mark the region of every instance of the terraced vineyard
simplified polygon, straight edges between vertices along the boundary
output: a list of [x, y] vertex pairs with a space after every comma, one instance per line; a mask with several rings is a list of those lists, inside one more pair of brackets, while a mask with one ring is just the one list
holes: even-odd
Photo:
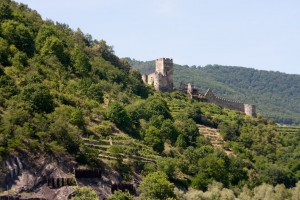
[[155, 162], [156, 158], [160, 157], [149, 147], [128, 136], [124, 135], [113, 135], [106, 139], [101, 139], [97, 140], [89, 138], [83, 138], [86, 145], [90, 148], [95, 150], [99, 153], [98, 158], [106, 160], [116, 160], [121, 159], [124, 161], [138, 161], [147, 163], [151, 162]]
[[199, 130], [200, 134], [202, 134], [211, 144], [214, 148], [217, 148], [223, 151], [228, 155], [233, 155], [233, 153], [230, 149], [224, 148], [225, 141], [223, 139], [221, 135], [217, 130], [217, 129], [212, 128], [202, 125], [197, 124], [197, 126]]
[[[197, 124], [198, 130], [199, 128], [199, 133], [203, 135], [211, 144], [214, 148], [216, 148], [220, 149], [226, 153], [227, 155], [231, 155], [234, 153], [229, 149], [224, 148], [225, 141], [224, 141], [222, 136], [221, 135], [217, 130], [218, 129], [213, 128], [203, 125]], [[172, 114], [175, 115], [180, 115], [180, 113], [184, 113], [185, 112], [186, 102], [179, 100], [176, 99], [171, 102], [168, 102], [168, 105]]]
[[187, 102], [177, 99], [172, 100], [174, 101], [168, 102], [168, 106], [172, 114], [173, 115], [175, 116], [185, 111], [186, 103]]
[[300, 126], [278, 126], [277, 130], [282, 133], [296, 134], [300, 134]]

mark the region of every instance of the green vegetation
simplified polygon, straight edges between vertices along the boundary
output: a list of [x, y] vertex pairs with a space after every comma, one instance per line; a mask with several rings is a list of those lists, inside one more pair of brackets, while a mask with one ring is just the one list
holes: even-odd
[[142, 192], [141, 197], [142, 199], [161, 200], [165, 200], [171, 197], [175, 197], [175, 195], [173, 191], [174, 189], [174, 184], [170, 183], [167, 178], [166, 174], [163, 173], [158, 171], [159, 172], [154, 172], [147, 175], [143, 181], [140, 186], [141, 194]]
[[116, 191], [115, 193], [108, 198], [108, 200], [133, 200], [133, 199], [129, 193], [129, 192]]
[[95, 200], [99, 199], [97, 194], [94, 190], [89, 187], [80, 187], [75, 190], [75, 198], [71, 198], [74, 200], [83, 200], [81, 199], [90, 200]]
[[[103, 41], [94, 40], [88, 35], [83, 34], [80, 30], [73, 31], [67, 25], [43, 20], [37, 13], [22, 5], [5, 0], [0, 2], [0, 66], [0, 161], [4, 161], [9, 155], [15, 155], [20, 152], [29, 154], [46, 153], [54, 157], [72, 156], [79, 165], [102, 167], [120, 174], [121, 180], [130, 182], [137, 176], [142, 179], [139, 188], [144, 199], [201, 199], [214, 199], [226, 197], [230, 199], [241, 196], [245, 199], [258, 198], [266, 187], [270, 195], [291, 198], [299, 192], [300, 168], [299, 155], [300, 127], [279, 126], [261, 116], [254, 118], [249, 117], [240, 112], [224, 109], [212, 104], [190, 100], [186, 95], [178, 92], [166, 93], [154, 92], [152, 88], [144, 85], [141, 80], [141, 76], [136, 70], [132, 69], [127, 61], [116, 56], [112, 48]], [[199, 129], [200, 125], [217, 131], [221, 134], [224, 148], [216, 148], [212, 146], [211, 139], [204, 136]], [[127, 193], [116, 192], [110, 199], [132, 199]], [[94, 192], [87, 189], [77, 189], [78, 195], [90, 195], [94, 199]], [[180, 191], [176, 188], [183, 188], [186, 192]], [[226, 84], [223, 88], [231, 89]], [[16, 33], [11, 35], [8, 31]], [[229, 150], [230, 154], [223, 149]]]
[[[208, 65], [204, 67], [188, 66], [182, 66], [174, 64], [174, 83], [176, 87], [179, 87], [180, 83], [193, 83], [200, 92], [205, 93], [208, 88], [212, 88], [215, 94], [222, 97], [233, 100], [237, 100], [257, 105], [257, 111], [264, 116], [280, 124], [300, 124], [300, 109], [298, 105], [300, 104], [300, 90], [298, 86], [300, 85], [300, 75], [293, 75], [277, 72], [256, 70], [248, 68], [216, 65]], [[155, 69], [155, 65], [154, 61], [149, 61], [145, 62], [134, 60], [127, 58], [128, 62], [135, 68], [139, 70], [143, 74], [147, 74], [152, 73]]]

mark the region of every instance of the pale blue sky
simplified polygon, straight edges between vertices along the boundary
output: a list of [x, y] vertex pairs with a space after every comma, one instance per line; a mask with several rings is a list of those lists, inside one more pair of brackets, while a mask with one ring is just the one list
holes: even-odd
[[41, 14], [43, 18], [68, 24], [73, 29], [79, 28], [85, 33], [91, 34], [94, 39], [105, 39], [108, 44], [114, 46], [115, 53], [120, 57], [129, 57], [144, 61], [151, 60], [161, 57], [172, 57], [177, 64], [197, 65], [216, 64], [249, 67], [259, 69], [277, 71], [296, 74], [300, 74], [300, 0], [294, 0], [53, 0], [49, 1], [43, 0], [18, 0]]

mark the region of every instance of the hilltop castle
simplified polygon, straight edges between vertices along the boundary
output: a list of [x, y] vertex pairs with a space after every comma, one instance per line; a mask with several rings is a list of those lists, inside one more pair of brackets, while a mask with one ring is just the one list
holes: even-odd
[[[247, 104], [238, 101], [234, 101], [219, 97], [215, 96], [212, 90], [208, 89], [206, 93], [200, 93], [192, 84], [188, 83], [187, 85], [181, 84], [179, 90], [188, 94], [192, 99], [196, 99], [201, 101], [205, 101], [216, 104], [222, 107], [243, 112], [249, 116], [256, 117], [256, 109], [255, 105]], [[156, 59], [156, 71], [148, 75], [143, 75], [142, 78], [143, 82], [154, 86], [155, 90], [163, 92], [169, 92], [173, 91], [173, 59], [165, 58]]]
[[153, 85], [156, 91], [169, 92], [173, 91], [173, 59], [165, 58], [159, 58], [161, 59], [156, 59], [156, 68], [155, 72], [148, 75], [143, 75], [142, 78], [144, 82], [150, 85]]

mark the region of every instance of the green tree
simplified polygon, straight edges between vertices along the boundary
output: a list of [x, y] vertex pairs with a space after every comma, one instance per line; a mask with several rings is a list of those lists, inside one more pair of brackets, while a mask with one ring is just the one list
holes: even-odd
[[152, 96], [147, 99], [145, 104], [145, 108], [147, 112], [147, 120], [151, 118], [153, 115], [157, 115], [157, 116], [161, 115], [166, 119], [172, 118], [168, 107], [166, 101], [161, 98], [156, 96]]
[[97, 84], [93, 84], [95, 83], [91, 84], [89, 88], [87, 89], [86, 93], [88, 97], [97, 101], [100, 103], [103, 103], [104, 100], [103, 95], [102, 88], [100, 84], [99, 83]]
[[163, 139], [168, 140], [172, 143], [170, 144], [175, 144], [176, 140], [178, 136], [178, 134], [173, 122], [171, 121], [173, 120], [168, 119], [166, 120], [164, 120], [161, 126], [160, 131], [161, 135]]
[[54, 26], [50, 25], [43, 24], [39, 29], [38, 33], [35, 39], [36, 48], [37, 50], [41, 50], [41, 49], [44, 45], [47, 39], [48, 38], [52, 36], [57, 36], [56, 32], [58, 31], [56, 30], [55, 30]]
[[12, 19], [13, 15], [13, 11], [12, 10], [7, 2], [4, 1], [0, 3], [0, 22], [5, 20]]
[[191, 145], [195, 145], [196, 143], [196, 138], [199, 134], [199, 131], [197, 127], [195, 122], [191, 119], [188, 119], [184, 118], [182, 119], [176, 120], [174, 124], [179, 134], [182, 135], [185, 140], [186, 144]]
[[178, 136], [175, 144], [177, 147], [186, 148], [187, 146], [186, 140], [184, 135], [183, 134], [179, 134]]
[[164, 149], [164, 144], [161, 138], [160, 132], [156, 127], [152, 126], [151, 126], [147, 129], [146, 130], [144, 138], [145, 143], [153, 148], [153, 150], [154, 150], [161, 153]]
[[126, 111], [122, 105], [118, 103], [111, 103], [107, 109], [106, 115], [108, 119], [115, 123], [119, 128], [123, 129], [123, 130], [128, 128], [129, 125], [130, 127], [130, 119]]
[[84, 76], [88, 74], [91, 70], [91, 64], [89, 63], [89, 59], [87, 55], [81, 48], [77, 47], [75, 47], [71, 53], [71, 60], [73, 64], [73, 66], [75, 70], [75, 72], [82, 76]]
[[53, 98], [49, 90], [45, 85], [39, 84], [29, 84], [23, 88], [23, 91], [21, 92], [21, 96], [23, 100], [29, 102], [34, 109], [39, 112], [46, 112], [48, 113], [52, 111], [54, 107], [53, 102]]
[[176, 166], [176, 160], [174, 158], [170, 158], [166, 157], [167, 158], [159, 158], [157, 161], [157, 168], [158, 170], [163, 172], [170, 178], [174, 177]]
[[4, 75], [0, 75], [0, 104], [3, 104], [5, 100], [9, 99], [9, 98], [18, 93], [18, 89], [17, 89], [15, 84], [13, 80], [8, 76]]
[[18, 51], [18, 52], [14, 54], [13, 58], [11, 60], [12, 65], [18, 69], [21, 70], [25, 67], [26, 67], [28, 63], [27, 62], [28, 59], [26, 54], [20, 51]]
[[8, 20], [1, 24], [2, 35], [9, 43], [15, 45], [19, 50], [24, 52], [28, 54], [29, 55], [33, 55], [34, 49], [34, 42], [31, 30], [23, 24], [13, 20]]
[[62, 41], [58, 38], [55, 36], [51, 36], [47, 38], [41, 50], [41, 55], [44, 56], [56, 56], [59, 61], [63, 64], [67, 64], [68, 63], [67, 59], [68, 60], [67, 56], [65, 53], [64, 45]]
[[82, 128], [83, 126], [84, 128], [85, 123], [83, 114], [81, 109], [78, 108], [74, 110], [70, 115], [69, 122], [72, 124]]
[[147, 175], [141, 183], [140, 185], [141, 195], [142, 199], [161, 200], [165, 200], [169, 198], [175, 197], [174, 190], [174, 184], [168, 181], [167, 176], [165, 173], [161, 172], [157, 171], [159, 172], [154, 172]]
[[9, 55], [9, 45], [7, 41], [1, 37], [0, 38], [0, 63], [5, 66], [9, 65], [8, 57]]
[[134, 93], [142, 97], [143, 98], [147, 98], [149, 93], [148, 89], [144, 83], [143, 83], [141, 75], [137, 70], [133, 69], [132, 68], [129, 72], [129, 86], [130, 88], [133, 92]]
[[214, 180], [221, 182], [226, 186], [228, 185], [228, 171], [225, 161], [221, 158], [220, 158], [213, 154], [211, 154], [206, 157], [198, 160], [200, 161], [198, 161], [199, 172], [193, 180], [192, 182], [192, 186], [198, 189], [203, 189], [205, 190], [210, 183]]

